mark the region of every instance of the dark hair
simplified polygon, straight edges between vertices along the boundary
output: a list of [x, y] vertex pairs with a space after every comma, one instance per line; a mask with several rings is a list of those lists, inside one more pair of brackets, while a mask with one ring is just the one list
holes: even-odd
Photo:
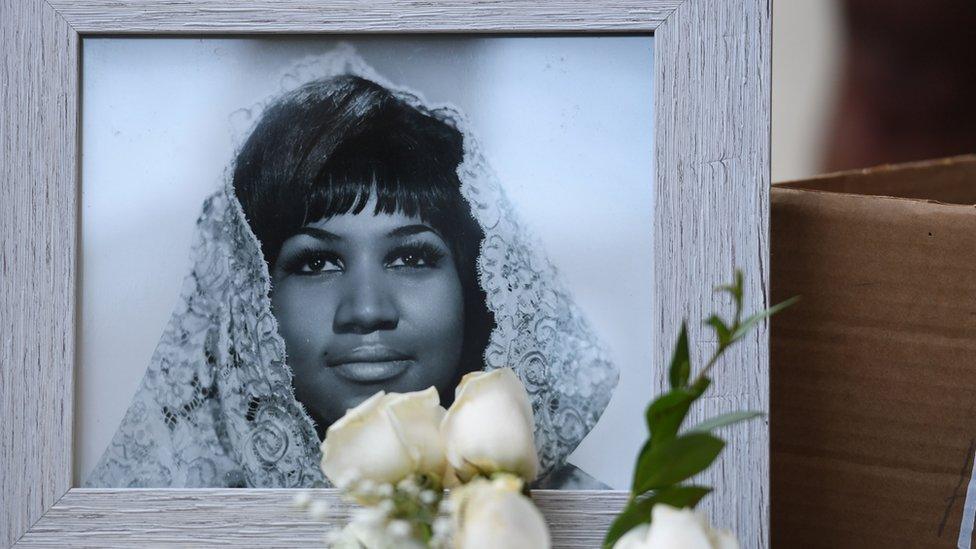
[[453, 252], [464, 295], [465, 324], [461, 374], [483, 368], [483, 355], [494, 321], [477, 278], [476, 261], [484, 234], [461, 194], [457, 168], [463, 157], [462, 133], [446, 122], [416, 109], [380, 85], [356, 76], [340, 76], [311, 82], [284, 96], [268, 108], [237, 156], [232, 183], [248, 223], [261, 244], [263, 255], [270, 268], [274, 265], [283, 242], [308, 223], [346, 213], [360, 213], [374, 194], [376, 198], [375, 213], [416, 215], [437, 229], [446, 239]]

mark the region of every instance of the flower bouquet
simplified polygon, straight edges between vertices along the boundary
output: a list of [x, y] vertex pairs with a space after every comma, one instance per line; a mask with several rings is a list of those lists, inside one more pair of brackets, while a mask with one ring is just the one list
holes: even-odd
[[322, 446], [322, 470], [334, 484], [362, 506], [347, 526], [331, 533], [329, 543], [338, 548], [480, 547], [543, 548], [549, 546], [549, 534], [542, 515], [527, 496], [527, 484], [535, 479], [539, 465], [533, 437], [533, 415], [526, 390], [510, 368], [466, 374], [457, 388], [455, 400], [449, 410], [442, 409], [436, 388], [405, 394], [379, 392], [354, 408], [329, 428]]
[[[455, 400], [448, 411], [441, 407], [436, 388], [405, 394], [379, 392], [351, 410], [328, 429], [322, 448], [322, 471], [348, 497], [361, 505], [348, 524], [330, 532], [326, 539], [333, 548], [544, 549], [550, 547], [550, 536], [543, 516], [530, 499], [528, 485], [535, 480], [540, 466], [533, 438], [534, 419], [527, 392], [511, 368], [466, 374], [457, 387]], [[705, 321], [717, 333], [718, 347], [706, 365], [693, 377], [686, 327], [681, 329], [669, 369], [669, 390], [651, 402], [644, 413], [649, 435], [638, 456], [629, 499], [605, 535], [604, 549], [730, 549], [739, 547], [732, 533], [716, 530], [691, 509], [712, 489], [685, 482], [708, 467], [718, 457], [725, 443], [713, 433], [722, 427], [759, 416], [759, 412], [730, 412], [681, 431], [681, 427], [693, 403], [705, 393], [711, 383], [708, 375], [722, 354], [760, 321], [793, 303], [793, 299], [743, 319], [741, 314], [743, 293], [741, 273], [737, 273], [734, 284], [719, 288], [732, 297], [736, 311], [730, 323], [715, 315]], [[300, 493], [295, 502], [321, 516], [324, 510], [307, 493]]]

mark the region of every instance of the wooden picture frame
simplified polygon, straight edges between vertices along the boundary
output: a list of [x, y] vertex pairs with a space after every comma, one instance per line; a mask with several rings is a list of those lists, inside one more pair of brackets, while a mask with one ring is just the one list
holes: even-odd
[[[711, 290], [729, 280], [735, 267], [746, 270], [746, 310], [768, 307], [768, 200], [770, 172], [770, 75], [771, 0], [630, 0], [626, 1], [402, 0], [310, 2], [291, 0], [235, 2], [216, 0], [143, 0], [135, 2], [48, 0], [5, 1], [0, 26], [3, 47], [0, 211], [0, 417], [3, 423], [0, 450], [0, 542], [5, 546], [43, 546], [234, 545], [321, 546], [326, 528], [290, 506], [291, 490], [72, 489], [73, 397], [78, 301], [80, 138], [80, 50], [84, 37], [111, 35], [159, 35], [367, 33], [654, 33], [656, 167], [654, 244], [655, 364], [666, 364], [682, 318], [688, 318], [693, 353], [701, 358], [715, 343], [696, 319], [726, 305]], [[758, 420], [728, 430], [729, 449], [701, 481], [717, 488], [701, 505], [718, 526], [734, 529], [743, 547], [767, 547], [769, 537], [768, 424]], [[533, 495], [549, 521], [555, 547], [595, 547], [627, 497], [624, 492], [538, 491]], [[768, 331], [764, 324], [729, 354], [709, 399], [692, 414], [697, 418], [735, 409], [768, 409]], [[324, 490], [319, 496], [336, 500], [331, 510], [338, 520], [349, 514], [335, 491]], [[663, 385], [666, 369], [660, 365], [654, 374]]]

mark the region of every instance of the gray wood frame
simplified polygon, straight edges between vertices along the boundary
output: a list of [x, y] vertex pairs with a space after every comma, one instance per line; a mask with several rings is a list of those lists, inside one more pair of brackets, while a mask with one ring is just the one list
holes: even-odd
[[[0, 239], [0, 417], [3, 423], [0, 450], [0, 544], [7, 546], [129, 546], [171, 544], [320, 546], [325, 527], [290, 508], [288, 490], [97, 490], [72, 488], [72, 430], [74, 371], [77, 327], [80, 49], [83, 36], [114, 34], [427, 33], [594, 33], [644, 32], [655, 34], [656, 181], [654, 238], [655, 351], [658, 364], [665, 364], [682, 317], [697, 319], [721, 305], [711, 288], [728, 280], [735, 266], [745, 268], [748, 309], [768, 306], [768, 223], [771, 0], [394, 0], [313, 2], [309, 0], [138, 0], [125, 3], [110, 0], [3, 0], [0, 18], [2, 124], [0, 128]], [[718, 488], [703, 506], [717, 524], [734, 529], [744, 548], [769, 546], [768, 429], [766, 422], [753, 422], [728, 431], [729, 450], [702, 480]], [[768, 410], [768, 335], [764, 325], [730, 355], [698, 417], [739, 408]], [[551, 524], [556, 547], [595, 547], [625, 497], [621, 492], [538, 492], [536, 498]], [[689, 323], [693, 352], [700, 358], [714, 344], [698, 322]], [[336, 519], [348, 513], [332, 490], [319, 495], [333, 500]]]

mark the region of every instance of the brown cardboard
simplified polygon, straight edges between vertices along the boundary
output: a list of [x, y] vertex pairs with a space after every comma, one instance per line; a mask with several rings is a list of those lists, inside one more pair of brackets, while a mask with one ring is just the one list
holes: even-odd
[[976, 448], [976, 206], [976, 155], [951, 159], [838, 174], [774, 186], [771, 192], [771, 289], [773, 303], [800, 294], [803, 301], [772, 320], [771, 329], [771, 539], [773, 547], [956, 547]]

